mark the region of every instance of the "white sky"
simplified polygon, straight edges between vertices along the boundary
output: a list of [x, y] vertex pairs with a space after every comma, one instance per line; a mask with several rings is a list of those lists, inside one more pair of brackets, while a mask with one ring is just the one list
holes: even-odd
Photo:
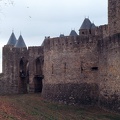
[[98, 26], [103, 24], [107, 24], [107, 0], [13, 0], [12, 4], [10, 0], [0, 0], [0, 70], [1, 68], [1, 58], [2, 48], [7, 42], [11, 34], [11, 33], [13, 29], [17, 39], [19, 36], [21, 31], [21, 33], [27, 46], [37, 46], [41, 45], [42, 41], [43, 41], [45, 36], [47, 36], [56, 37], [60, 35], [60, 33], [67, 35], [70, 33], [71, 29], [75, 29], [77, 33], [84, 19], [84, 18], [89, 16], [89, 19], [93, 22]]

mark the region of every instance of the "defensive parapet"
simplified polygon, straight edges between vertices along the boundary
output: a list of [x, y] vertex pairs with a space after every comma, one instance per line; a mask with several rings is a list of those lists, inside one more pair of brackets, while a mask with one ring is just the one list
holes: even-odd
[[99, 36], [96, 36], [90, 35], [88, 36], [69, 36], [61, 37], [53, 38], [49, 38], [44, 40], [44, 50], [46, 51], [55, 50], [53, 51], [58, 51], [71, 50], [69, 51], [80, 50], [83, 46], [87, 46], [91, 44], [96, 44], [99, 38]]
[[95, 31], [95, 35], [97, 35], [102, 38], [108, 37], [109, 36], [108, 25], [102, 25], [98, 27], [96, 27]]

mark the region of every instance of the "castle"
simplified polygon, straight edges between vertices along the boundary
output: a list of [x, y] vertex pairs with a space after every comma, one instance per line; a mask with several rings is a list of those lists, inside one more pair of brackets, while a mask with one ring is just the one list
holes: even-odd
[[12, 33], [8, 42], [3, 48], [3, 73], [0, 74], [0, 94], [7, 94], [30, 93], [41, 93], [45, 99], [52, 100], [68, 104], [96, 105], [112, 110], [120, 112], [120, 0], [108, 0], [108, 25], [102, 25], [98, 27], [93, 23], [87, 18], [85, 18], [79, 30], [79, 36], [73, 29], [68, 37], [62, 34], [58, 37], [54, 38], [46, 37], [42, 45], [38, 47], [26, 47], [25, 43], [21, 35], [17, 41], [14, 33]]

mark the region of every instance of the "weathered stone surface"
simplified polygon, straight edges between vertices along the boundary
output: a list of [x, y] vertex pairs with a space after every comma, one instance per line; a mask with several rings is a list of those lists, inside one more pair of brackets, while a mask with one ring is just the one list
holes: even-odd
[[117, 33], [120, 33], [120, 1], [118, 0], [108, 0], [108, 18], [109, 32], [110, 35], [113, 35]]
[[75, 84], [71, 84], [67, 83], [68, 84], [45, 84], [44, 87], [43, 93], [43, 97], [49, 100], [51, 100], [61, 102], [67, 104], [74, 104], [72, 105], [76, 104], [89, 105], [95, 105], [98, 101], [99, 92], [99, 88], [97, 84], [93, 83], [88, 84], [88, 83]]
[[[80, 36], [66, 36], [54, 38], [45, 38], [44, 42], [43, 42], [42, 46], [25, 48], [16, 48], [12, 45], [5, 45], [3, 48], [3, 72], [0, 76], [0, 94], [13, 94], [33, 92], [40, 92], [46, 99], [65, 103], [66, 104], [73, 104], [94, 105], [98, 105], [101, 107], [120, 112], [120, 13], [120, 4], [119, 0], [109, 0], [108, 13], [108, 17], [109, 25], [102, 25], [94, 29], [80, 30]], [[83, 36], [82, 32], [86, 33]]]

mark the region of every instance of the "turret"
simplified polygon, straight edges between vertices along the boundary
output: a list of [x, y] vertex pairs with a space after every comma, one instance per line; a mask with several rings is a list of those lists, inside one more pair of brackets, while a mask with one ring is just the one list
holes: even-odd
[[69, 37], [70, 36], [77, 36], [77, 34], [75, 30], [71, 30]]
[[11, 45], [14, 46], [15, 45], [17, 40], [16, 39], [15, 34], [14, 36], [14, 32], [13, 31], [7, 43], [7, 45]]
[[15, 45], [16, 48], [22, 48], [26, 47], [26, 45], [23, 39], [22, 35], [20, 35]]
[[92, 22], [88, 19], [90, 18], [85, 18], [79, 30], [79, 35], [82, 35], [84, 36], [94, 33], [92, 32], [96, 27], [94, 23], [90, 23]]

